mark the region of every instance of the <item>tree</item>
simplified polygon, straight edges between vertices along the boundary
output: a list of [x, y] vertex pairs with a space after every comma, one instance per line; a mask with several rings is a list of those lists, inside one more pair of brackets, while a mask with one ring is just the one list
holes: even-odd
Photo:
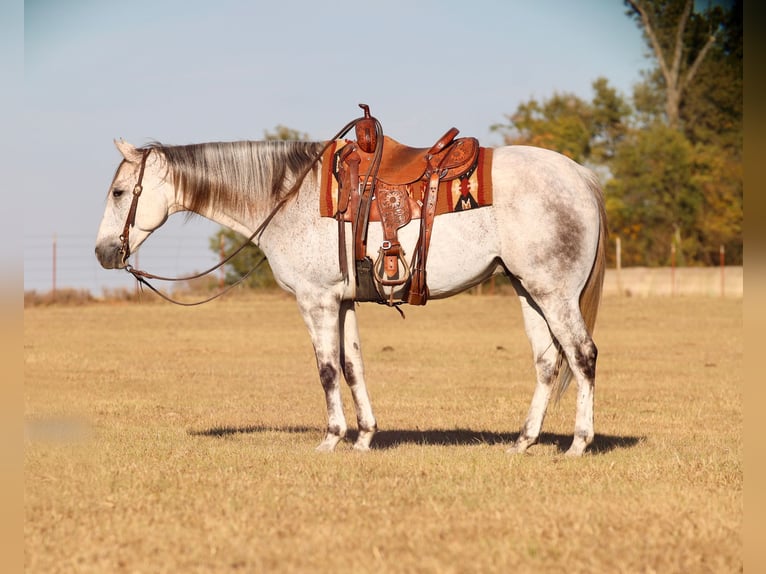
[[719, 246], [725, 247], [727, 261], [739, 264], [743, 263], [743, 162], [735, 156], [716, 146], [698, 144], [695, 149], [693, 173], [694, 183], [700, 191], [702, 200], [697, 216], [695, 229], [699, 236], [698, 251], [695, 256], [696, 260], [709, 265], [718, 264]]
[[[742, 2], [738, 1], [733, 3], [732, 8], [723, 14], [717, 35], [718, 39], [701, 65], [693, 83], [689, 87], [680, 105], [680, 115], [683, 131], [693, 143], [713, 144], [737, 155], [741, 155], [742, 142], [743, 94], [743, 53]], [[700, 42], [707, 29], [702, 29], [692, 36], [692, 41]]]
[[[238, 282], [246, 275], [265, 257], [259, 247], [254, 244], [250, 243], [225, 265], [225, 284], [230, 285]], [[210, 239], [210, 249], [215, 253], [220, 253], [223, 258], [228, 257], [246, 241], [247, 237], [222, 226]], [[244, 280], [244, 284], [252, 288], [274, 287], [276, 282], [267, 261], [265, 261]], [[264, 137], [265, 141], [284, 140], [309, 140], [309, 135], [279, 124], [271, 132], [264, 130]]]
[[599, 78], [593, 82], [594, 97], [590, 103], [571, 93], [556, 93], [550, 98], [541, 102], [534, 99], [519, 105], [515, 113], [507, 116], [509, 123], [492, 125], [492, 130], [502, 132], [506, 145], [532, 145], [560, 152], [578, 162], [600, 165], [607, 163], [614, 155], [615, 148], [627, 132], [626, 118], [631, 114], [630, 106], [608, 83], [605, 78]]
[[[658, 70], [664, 84], [665, 114], [668, 125], [675, 130], [679, 127], [680, 116], [679, 112], [684, 94], [695, 78], [700, 67], [716, 41], [720, 29], [712, 25], [722, 19], [722, 10], [718, 7], [710, 10], [704, 16], [693, 12], [694, 0], [625, 0], [625, 4], [629, 7], [628, 13], [638, 22], [653, 53], [658, 65]], [[709, 31], [704, 41], [699, 42], [699, 31], [704, 29], [704, 23], [709, 23]]]
[[[655, 68], [644, 72], [644, 81], [636, 86], [634, 92], [637, 126], [647, 133], [635, 136], [638, 140], [651, 139], [658, 121], [682, 134], [688, 143], [686, 155], [689, 177], [684, 189], [676, 190], [675, 196], [696, 196], [685, 208], [694, 206], [693, 223], [688, 222], [689, 213], [678, 211], [673, 218], [674, 233], [671, 239], [687, 262], [717, 263], [719, 245], [724, 245], [730, 262], [742, 262], [743, 179], [742, 174], [742, 54], [742, 0], [734, 0], [726, 10], [709, 2], [706, 11], [696, 12], [692, 0], [625, 0], [629, 15], [634, 18], [643, 31], [652, 55], [657, 64]], [[625, 203], [626, 199], [647, 198], [653, 189], [627, 189], [631, 186], [646, 185], [646, 179], [632, 179], [629, 165], [632, 155], [628, 153], [621, 166], [615, 166], [614, 175], [624, 181], [610, 185], [608, 190], [613, 196], [613, 204]], [[672, 182], [676, 167], [666, 160], [667, 175], [658, 179]], [[639, 146], [647, 152], [647, 162], [652, 165], [652, 150]]]
[[[247, 286], [253, 288], [274, 287], [276, 282], [267, 261], [258, 264], [264, 256], [259, 247], [254, 244], [250, 243], [224, 266], [225, 272], [224, 284], [231, 285], [238, 282], [258, 265], [257, 269], [250, 274], [243, 282]], [[222, 226], [210, 239], [210, 248], [213, 252], [218, 253], [224, 258], [228, 257], [246, 241], [247, 237]]]
[[592, 85], [595, 93], [592, 102], [593, 123], [592, 128], [592, 160], [596, 163], [607, 164], [614, 159], [617, 148], [629, 132], [629, 119], [632, 113], [631, 107], [628, 103], [615, 89], [610, 87], [606, 78], [597, 78]]
[[267, 141], [274, 141], [278, 140], [287, 141], [306, 141], [310, 139], [309, 134], [287, 127], [279, 123], [274, 129], [274, 132], [264, 131], [264, 139]]
[[620, 145], [612, 166], [614, 176], [605, 184], [610, 227], [613, 234], [627, 239], [623, 244], [622, 259], [625, 265], [668, 265], [671, 242], [677, 246], [680, 265], [688, 263], [688, 254], [697, 252], [695, 227], [702, 198], [693, 178], [694, 148], [681, 133], [659, 122], [647, 129], [634, 131]]
[[741, 162], [735, 162], [718, 147], [692, 143], [680, 131], [671, 129], [660, 121], [651, 126], [631, 133], [619, 146], [614, 160], [610, 165], [613, 176], [605, 184], [608, 217], [612, 234], [624, 238], [622, 258], [625, 265], [665, 265], [669, 263], [670, 246], [674, 244], [680, 265], [703, 264], [712, 265], [718, 262], [719, 246], [724, 245], [729, 263], [742, 263], [742, 223], [743, 203]]
[[530, 145], [556, 150], [579, 162], [584, 161], [590, 154], [590, 111], [586, 102], [573, 94], [557, 93], [548, 100], [541, 103], [534, 99], [520, 105], [515, 113], [507, 118], [511, 121], [509, 126], [494, 126], [495, 130], [508, 129], [505, 138], [506, 144]]
[[[601, 77], [593, 83], [594, 96], [590, 102], [569, 93], [556, 93], [547, 100], [533, 99], [518, 106], [507, 125], [497, 125], [492, 128], [503, 133], [507, 144], [529, 144], [556, 150], [597, 170], [605, 184], [608, 219], [613, 236], [623, 236], [623, 261], [630, 265], [667, 265], [673, 244], [681, 264], [716, 264], [720, 244], [725, 246], [729, 263], [742, 262], [742, 49], [741, 2], [735, 2], [730, 11], [715, 8], [699, 14], [689, 10], [685, 0], [637, 0], [627, 3], [642, 26], [641, 14], [649, 22], [648, 45], [660, 46], [659, 57], [652, 51], [655, 67], [643, 72], [643, 81], [635, 86], [631, 105]], [[667, 84], [676, 95], [668, 98]]]

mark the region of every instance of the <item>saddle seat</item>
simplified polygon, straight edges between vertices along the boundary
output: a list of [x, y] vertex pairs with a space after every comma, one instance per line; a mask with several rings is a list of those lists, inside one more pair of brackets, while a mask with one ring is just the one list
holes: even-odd
[[[392, 185], [406, 185], [421, 180], [427, 180], [433, 171], [438, 170], [442, 181], [454, 179], [468, 172], [475, 163], [479, 150], [478, 140], [470, 137], [454, 139], [459, 132], [454, 126], [430, 148], [409, 147], [386, 135], [383, 137], [382, 154], [376, 178], [380, 182]], [[363, 177], [370, 169], [374, 160], [375, 153], [366, 153], [358, 146], [355, 151], [360, 154], [359, 176]]]

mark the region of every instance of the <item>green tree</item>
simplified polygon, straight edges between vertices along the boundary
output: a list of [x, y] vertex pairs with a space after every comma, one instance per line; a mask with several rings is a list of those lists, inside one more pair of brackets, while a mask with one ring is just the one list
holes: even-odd
[[541, 101], [534, 99], [519, 105], [515, 113], [507, 116], [508, 124], [495, 124], [492, 129], [502, 134], [507, 145], [532, 145], [557, 151], [580, 163], [605, 164], [614, 156], [615, 148], [627, 132], [626, 118], [631, 114], [630, 106], [608, 83], [604, 77], [593, 82], [594, 97], [590, 103], [571, 93], [555, 93], [551, 98]]
[[508, 117], [510, 126], [493, 126], [497, 130], [507, 130], [504, 139], [507, 144], [530, 145], [556, 150], [579, 162], [584, 161], [590, 154], [590, 110], [587, 103], [575, 95], [566, 93], [556, 93], [549, 100], [542, 102], [533, 99], [526, 103], [522, 103], [514, 114]]
[[[264, 256], [260, 248], [251, 243], [224, 265], [225, 275], [224, 281], [227, 286], [238, 282], [253, 269], [258, 266], [243, 282], [247, 286], [252, 288], [273, 287], [277, 285], [267, 261], [259, 263]], [[210, 239], [210, 249], [216, 253], [220, 253], [222, 259], [228, 257], [246, 241], [247, 237], [222, 226]]]
[[649, 128], [632, 132], [620, 145], [611, 167], [614, 176], [605, 184], [611, 234], [627, 239], [623, 241], [622, 260], [625, 265], [668, 265], [670, 256], [670, 244], [677, 245], [678, 263], [682, 265], [688, 263], [687, 253], [696, 253], [698, 236], [696, 227], [701, 200], [693, 175], [694, 148], [679, 131], [658, 122]]
[[[276, 283], [271, 269], [267, 261], [258, 264], [265, 255], [256, 244], [250, 243], [235, 256], [224, 266], [225, 272], [225, 283], [229, 285], [239, 282], [246, 274], [251, 274], [242, 282], [249, 287], [254, 288], [275, 287]], [[209, 239], [210, 249], [215, 253], [221, 255], [222, 259], [228, 257], [246, 241], [247, 237], [240, 234], [228, 228], [222, 227]], [[308, 140], [310, 135], [279, 124], [272, 131], [264, 130], [264, 140], [268, 141], [281, 140]], [[259, 266], [251, 272], [256, 265]]]
[[[656, 190], [664, 190], [665, 183], [678, 180], [674, 177], [678, 167], [670, 162], [682, 156], [669, 154], [664, 165], [668, 173], [663, 174], [652, 168], [654, 153], [639, 142], [655, 139], [657, 121], [681, 133], [686, 140], [683, 168], [689, 170], [689, 176], [672, 196], [687, 198], [674, 204], [677, 211], [672, 218], [649, 219], [654, 223], [673, 226], [672, 241], [686, 263], [717, 263], [719, 245], [725, 246], [729, 262], [742, 263], [743, 180], [742, 175], [742, 1], [734, 0], [728, 9], [709, 3], [706, 10], [695, 12], [693, 0], [625, 0], [629, 15], [634, 18], [642, 30], [656, 66], [644, 72], [644, 81], [635, 87], [633, 100], [636, 111], [636, 126], [645, 131], [631, 138], [646, 152], [647, 172], [644, 178], [632, 178], [634, 154], [625, 149], [626, 156], [612, 170], [616, 179], [623, 179], [608, 186], [612, 205], [627, 205], [630, 199], [652, 205], [659, 203], [650, 196]], [[655, 243], [669, 231], [665, 228], [652, 230], [645, 227], [643, 233], [656, 235]], [[649, 260], [656, 259], [657, 254], [650, 251], [646, 253]], [[626, 229], [636, 229], [634, 221]]]
[[694, 183], [701, 193], [702, 201], [697, 217], [695, 229], [699, 236], [698, 247], [695, 260], [705, 264], [718, 264], [719, 246], [725, 247], [727, 261], [732, 264], [741, 264], [743, 259], [743, 163], [741, 159], [717, 146], [699, 144], [695, 147], [694, 164]]
[[624, 98], [613, 88], [608, 85], [607, 79], [602, 77], [597, 79], [592, 85], [595, 93], [591, 104], [592, 108], [592, 128], [591, 145], [592, 155], [590, 159], [597, 164], [608, 164], [614, 159], [617, 148], [629, 133], [629, 119], [632, 113], [632, 108]]
[[285, 126], [281, 124], [275, 126], [273, 133], [267, 130], [264, 131], [264, 139], [267, 141], [274, 141], [278, 140], [287, 141], [306, 141], [310, 140], [309, 134]]
[[742, 263], [742, 219], [743, 207], [741, 163], [733, 162], [716, 146], [694, 145], [679, 131], [657, 121], [653, 126], [632, 132], [619, 146], [614, 160], [610, 164], [613, 177], [606, 182], [607, 209], [612, 235], [624, 238], [622, 258], [625, 265], [668, 265], [672, 246], [676, 247], [678, 265], [704, 264], [711, 265], [718, 263], [719, 246], [724, 246], [730, 263]]

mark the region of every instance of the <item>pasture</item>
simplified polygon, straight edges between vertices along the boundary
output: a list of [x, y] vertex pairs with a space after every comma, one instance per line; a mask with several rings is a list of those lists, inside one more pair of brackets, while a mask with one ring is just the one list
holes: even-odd
[[[368, 454], [354, 453], [348, 440], [330, 455], [313, 452], [325, 433], [325, 407], [310, 341], [293, 299], [280, 294], [233, 297], [194, 308], [179, 308], [147, 295], [144, 304], [97, 304], [27, 308], [24, 312], [25, 408], [25, 566], [27, 572], [441, 572], [736, 572], [742, 570], [743, 462], [743, 360], [742, 299], [605, 297], [594, 336], [599, 349], [596, 392], [596, 440], [585, 457], [571, 460], [562, 456], [571, 439], [574, 416], [574, 389], [548, 411], [541, 443], [518, 457], [505, 454], [524, 420], [534, 386], [531, 357], [516, 299], [508, 296], [460, 296], [405, 309], [405, 321], [396, 311], [368, 303], [358, 309], [369, 388], [380, 429]], [[348, 390], [343, 390], [351, 428], [355, 420]]]

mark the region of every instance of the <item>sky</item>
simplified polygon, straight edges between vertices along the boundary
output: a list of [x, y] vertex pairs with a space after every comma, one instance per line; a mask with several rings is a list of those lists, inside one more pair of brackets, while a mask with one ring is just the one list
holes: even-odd
[[[46, 292], [53, 286], [53, 251], [56, 247], [56, 288], [90, 289], [95, 295], [135, 284], [126, 272], [102, 269], [94, 257], [95, 236], [104, 210], [108, 187], [121, 158], [112, 141], [121, 137], [138, 146], [155, 140], [169, 145], [260, 138], [281, 124], [322, 141], [361, 114], [358, 103], [367, 103], [387, 134], [411, 146], [429, 146], [453, 125], [487, 146], [502, 145], [501, 136], [490, 129], [531, 98], [545, 99], [557, 92], [570, 92], [590, 101], [593, 81], [602, 75], [622, 94], [629, 97], [642, 69], [650, 67], [640, 30], [626, 14], [622, 0], [390, 0], [386, 1], [140, 0], [106, 2], [99, 0], [30, 0], [23, 4], [23, 88], [19, 94], [20, 112], [5, 119], [15, 136], [14, 185], [23, 192], [23, 237], [24, 289]], [[205, 269], [217, 261], [208, 241], [219, 227], [199, 217], [189, 221], [178, 213], [143, 244], [133, 265], [154, 273], [184, 274]]]

